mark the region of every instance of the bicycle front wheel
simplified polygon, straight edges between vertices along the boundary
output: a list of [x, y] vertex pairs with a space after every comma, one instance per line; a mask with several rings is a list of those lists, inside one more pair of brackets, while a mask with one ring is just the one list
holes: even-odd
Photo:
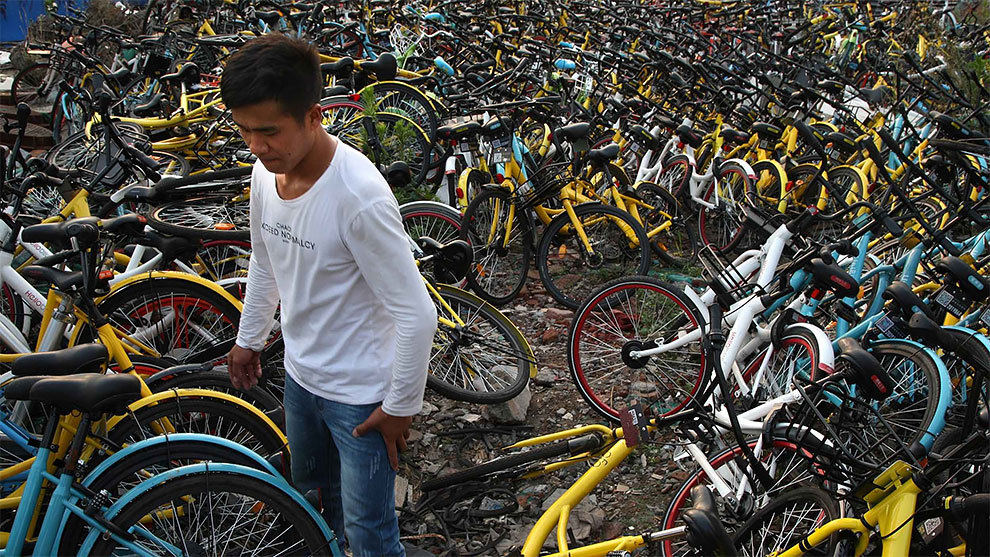
[[246, 241], [250, 239], [249, 218], [249, 200], [245, 194], [231, 195], [213, 195], [167, 203], [153, 209], [148, 215], [148, 223], [158, 231], [173, 235], [190, 236], [207, 239], [238, 240]]
[[443, 284], [436, 286], [442, 300], [435, 300], [440, 323], [434, 338], [427, 385], [436, 392], [455, 400], [483, 404], [492, 404], [508, 401], [520, 393], [526, 386], [530, 376], [532, 353], [525, 338], [512, 322], [491, 305], [463, 290]]
[[566, 212], [558, 215], [550, 223], [543, 235], [537, 253], [537, 264], [542, 282], [554, 299], [570, 309], [577, 309], [591, 293], [612, 280], [631, 275], [645, 275], [651, 263], [649, 241], [643, 228], [631, 215], [614, 207], [593, 203], [574, 206], [574, 221]]
[[[707, 383], [707, 362], [701, 343], [700, 320], [687, 299], [671, 285], [650, 277], [628, 277], [609, 283], [594, 293], [576, 313], [572, 322], [568, 342], [568, 363], [574, 382], [585, 401], [599, 414], [615, 422], [630, 399], [637, 399], [655, 416], [669, 415], [681, 409], [704, 391]], [[672, 343], [684, 338], [682, 345], [651, 356], [633, 357], [630, 352], [655, 347], [660, 343]]]
[[730, 162], [722, 165], [718, 170], [713, 181], [703, 196], [704, 201], [714, 204], [713, 208], [702, 207], [699, 214], [698, 223], [702, 245], [711, 246], [717, 253], [726, 253], [736, 248], [745, 236], [745, 202], [746, 192], [752, 189], [751, 180], [742, 166]]
[[467, 277], [468, 284], [471, 290], [488, 302], [497, 306], [505, 305], [515, 298], [524, 286], [529, 268], [533, 241], [532, 230], [524, 214], [513, 206], [510, 192], [500, 189], [484, 190], [471, 201], [464, 213], [460, 229], [460, 237], [472, 245], [474, 252], [473, 262]]
[[[740, 557], [764, 557], [771, 554], [778, 554], [800, 542], [817, 528], [840, 516], [835, 500], [835, 496], [821, 489], [810, 487], [803, 487], [781, 494], [773, 499], [768, 505], [760, 509], [735, 533], [733, 541], [736, 555]], [[802, 554], [810, 556], [820, 556], [833, 555], [835, 541], [833, 536], [830, 541]]]
[[[331, 546], [313, 516], [286, 492], [273, 489], [270, 483], [242, 473], [208, 470], [201, 473], [182, 476], [166, 481], [142, 494], [124, 506], [112, 520], [117, 531], [133, 532], [136, 543], [151, 554], [171, 554], [167, 548], [180, 548], [183, 554], [211, 554], [222, 547], [225, 554], [280, 555], [292, 554], [309, 555], [331, 555]], [[99, 536], [88, 555], [124, 554], [128, 551], [113, 540]]]

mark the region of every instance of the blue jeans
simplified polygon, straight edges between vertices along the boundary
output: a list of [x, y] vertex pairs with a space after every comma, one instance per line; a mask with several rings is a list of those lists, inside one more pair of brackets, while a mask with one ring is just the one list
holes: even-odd
[[284, 401], [287, 436], [291, 453], [291, 470], [293, 485], [303, 493], [315, 489], [320, 489], [324, 516], [339, 538], [347, 540], [354, 557], [376, 556], [405, 557], [405, 552], [399, 541], [399, 532], [395, 509], [394, 483], [396, 475], [390, 465], [383, 438], [378, 431], [370, 431], [358, 439], [351, 432], [370, 415], [380, 404], [350, 405], [326, 400], [307, 391], [286, 375]]

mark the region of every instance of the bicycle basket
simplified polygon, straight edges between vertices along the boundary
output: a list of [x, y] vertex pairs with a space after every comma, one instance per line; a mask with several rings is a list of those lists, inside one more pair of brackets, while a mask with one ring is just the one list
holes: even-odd
[[521, 204], [524, 208], [530, 208], [540, 204], [554, 197], [567, 185], [572, 182], [571, 162], [565, 161], [545, 165], [529, 176], [529, 179], [518, 186], [515, 192], [516, 196], [520, 198]]
[[[819, 481], [842, 487], [844, 491], [851, 491], [854, 487], [871, 480], [897, 460], [903, 460], [910, 463], [916, 462], [908, 448], [878, 410], [877, 402], [854, 395], [854, 388], [843, 381], [833, 381], [819, 388], [812, 386], [798, 388], [803, 400], [800, 404], [788, 406], [777, 419], [777, 432], [796, 444], [811, 459]], [[839, 361], [836, 367], [848, 365]]]
[[757, 271], [747, 274], [740, 270], [735, 261], [731, 261], [719, 254], [711, 244], [699, 248], [698, 258], [705, 270], [704, 277], [709, 282], [719, 280], [724, 288], [735, 302], [753, 293], [754, 287], [751, 281], [755, 279]]

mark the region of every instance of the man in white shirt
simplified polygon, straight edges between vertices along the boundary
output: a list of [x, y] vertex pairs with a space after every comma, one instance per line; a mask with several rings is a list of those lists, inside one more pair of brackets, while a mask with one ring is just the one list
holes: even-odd
[[304, 41], [274, 34], [250, 41], [229, 59], [221, 80], [221, 95], [251, 152], [259, 158], [253, 171], [250, 203], [252, 251], [247, 288], [237, 341], [229, 356], [229, 373], [234, 386], [248, 389], [261, 377], [260, 353], [271, 330], [275, 309], [281, 299], [281, 329], [285, 344], [286, 385], [284, 402], [293, 484], [302, 491], [320, 488], [324, 514], [339, 537], [346, 537], [354, 556], [403, 555], [394, 508], [394, 484], [399, 452], [405, 449], [412, 417], [421, 410], [432, 339], [437, 325], [436, 311], [420, 277], [406, 239], [395, 198], [376, 167], [364, 155], [328, 134], [321, 125], [322, 78], [316, 49]]

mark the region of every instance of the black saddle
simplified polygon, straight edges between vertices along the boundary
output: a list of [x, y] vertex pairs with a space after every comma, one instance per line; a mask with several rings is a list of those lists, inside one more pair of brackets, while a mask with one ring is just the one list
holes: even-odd
[[108, 361], [108, 351], [105, 346], [98, 344], [84, 344], [62, 350], [27, 354], [16, 359], [10, 364], [13, 375], [20, 377], [46, 375], [62, 376], [80, 373], [100, 373]]
[[28, 400], [52, 404], [63, 412], [80, 411], [90, 414], [121, 413], [133, 402], [141, 398], [142, 382], [138, 377], [130, 374], [105, 375], [85, 373], [64, 377], [29, 377], [15, 379], [8, 383], [4, 394], [8, 400]]

